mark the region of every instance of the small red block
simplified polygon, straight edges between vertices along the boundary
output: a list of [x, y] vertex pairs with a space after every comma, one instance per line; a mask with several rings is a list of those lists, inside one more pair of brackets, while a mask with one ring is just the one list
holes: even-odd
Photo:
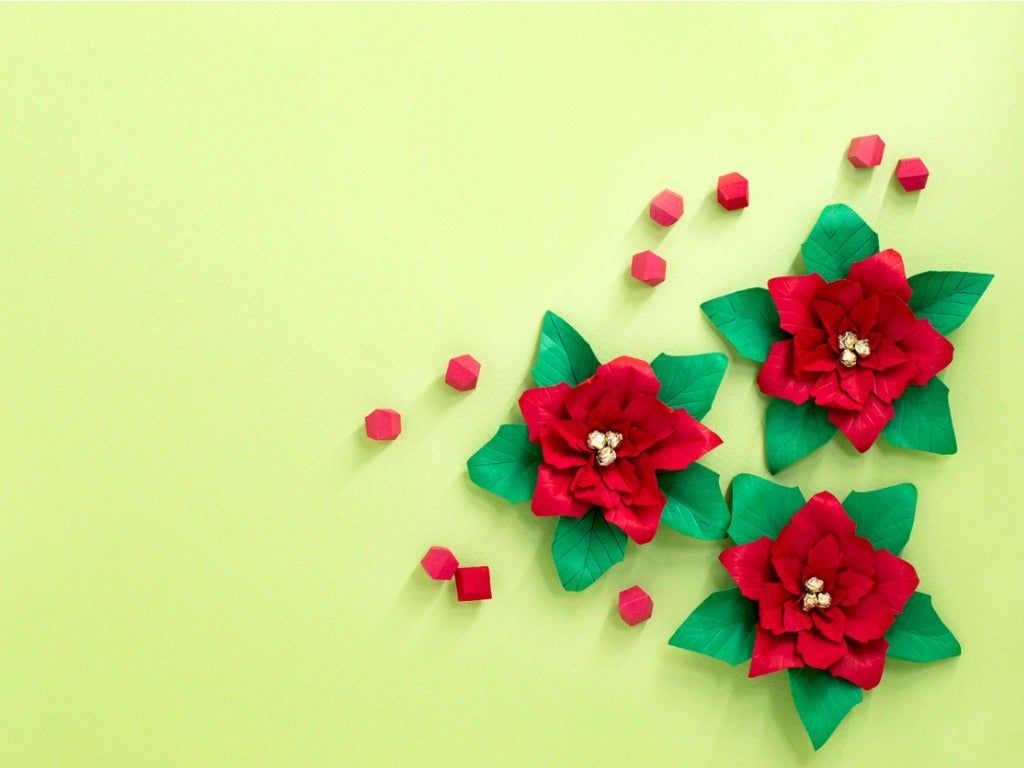
[[665, 227], [672, 225], [684, 214], [684, 202], [682, 196], [675, 192], [668, 189], [665, 189], [653, 198], [650, 204], [649, 213], [652, 220]]
[[880, 166], [885, 148], [885, 143], [878, 134], [852, 138], [848, 149], [847, 158], [852, 165], [859, 168]]
[[459, 391], [468, 391], [476, 387], [481, 366], [479, 362], [470, 355], [466, 354], [450, 359], [445, 376], [445, 382], [453, 388]]
[[492, 598], [489, 572], [489, 568], [485, 566], [477, 566], [473, 567], [459, 567], [454, 574], [458, 599], [460, 601], [470, 601], [487, 600]]
[[454, 575], [458, 567], [458, 561], [449, 549], [438, 546], [432, 546], [421, 560], [422, 567], [434, 580], [450, 580]]
[[929, 175], [928, 169], [919, 157], [899, 159], [895, 174], [896, 178], [905, 191], [917, 191], [925, 188]]
[[719, 177], [717, 188], [717, 200], [722, 207], [729, 211], [745, 208], [749, 205], [749, 184], [747, 179], [739, 173], [734, 172]]
[[650, 250], [635, 254], [632, 258], [631, 273], [634, 278], [649, 285], [654, 286], [664, 281], [666, 273], [666, 261]]
[[619, 609], [620, 615], [624, 622], [630, 626], [634, 626], [650, 618], [653, 612], [653, 599], [639, 586], [634, 586], [619, 593]]
[[364, 418], [366, 435], [371, 439], [380, 441], [393, 440], [401, 433], [401, 417], [399, 413], [390, 409], [376, 409]]

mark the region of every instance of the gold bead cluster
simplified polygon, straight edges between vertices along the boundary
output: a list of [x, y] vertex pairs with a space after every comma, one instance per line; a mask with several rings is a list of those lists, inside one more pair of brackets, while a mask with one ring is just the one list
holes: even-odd
[[858, 338], [856, 334], [848, 331], [838, 336], [838, 348], [840, 352], [840, 361], [843, 366], [847, 368], [851, 368], [857, 365], [859, 359], [865, 358], [871, 355], [870, 343], [867, 338], [862, 339]]
[[825, 609], [831, 607], [831, 595], [827, 592], [822, 591], [824, 587], [824, 581], [816, 577], [810, 577], [804, 583], [804, 587], [806, 591], [802, 599], [802, 609], [806, 612], [816, 609]]
[[587, 443], [588, 447], [596, 454], [597, 463], [603, 467], [609, 466], [616, 460], [617, 456], [615, 449], [622, 443], [622, 437], [621, 433], [610, 431], [603, 432], [596, 430], [588, 434]]

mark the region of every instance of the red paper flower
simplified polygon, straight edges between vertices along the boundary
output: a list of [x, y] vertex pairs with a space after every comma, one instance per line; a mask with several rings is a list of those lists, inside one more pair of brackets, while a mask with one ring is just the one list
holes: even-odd
[[657, 470], [682, 470], [723, 441], [683, 409], [672, 409], [657, 398], [661, 384], [648, 363], [629, 357], [621, 357], [598, 367], [594, 375], [574, 387], [566, 383], [526, 390], [519, 401], [531, 441], [540, 445], [542, 456], [531, 506], [535, 515], [581, 517], [593, 506], [600, 508], [605, 518], [639, 544], [647, 543], [655, 535], [666, 500], [658, 485]]
[[781, 530], [774, 541], [766, 537], [725, 550], [719, 558], [743, 594], [758, 604], [758, 619], [749, 676], [753, 677], [792, 667], [825, 668], [833, 675], [868, 690], [880, 682], [889, 642], [883, 637], [920, 583], [913, 566], [886, 550], [875, 548], [868, 539], [855, 535], [855, 524], [834, 496], [824, 491], [811, 498]]
[[810, 399], [828, 410], [829, 421], [841, 430], [861, 453], [869, 449], [894, 414], [893, 401], [899, 398], [910, 384], [923, 386], [952, 361], [954, 347], [925, 319], [916, 317], [908, 302], [912, 294], [899, 252], [886, 250], [851, 265], [847, 277], [827, 283], [818, 273], [769, 279], [767, 286], [779, 314], [781, 328], [794, 337], [773, 343], [757, 379], [763, 393], [802, 405]]

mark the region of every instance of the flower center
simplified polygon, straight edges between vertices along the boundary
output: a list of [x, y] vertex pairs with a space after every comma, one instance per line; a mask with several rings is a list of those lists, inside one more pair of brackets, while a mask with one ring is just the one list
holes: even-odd
[[868, 357], [871, 353], [870, 344], [867, 338], [862, 339], [857, 337], [853, 332], [848, 331], [838, 335], [838, 348], [840, 355], [840, 361], [843, 366], [847, 368], [851, 368], [857, 365], [859, 359]]
[[802, 599], [802, 609], [806, 612], [817, 609], [828, 609], [831, 605], [831, 595], [827, 592], [823, 592], [824, 581], [816, 577], [810, 577], [804, 583], [805, 593]]
[[589, 433], [587, 440], [588, 447], [595, 453], [597, 462], [602, 467], [609, 466], [616, 460], [617, 456], [615, 449], [622, 443], [622, 437], [621, 433], [610, 431], [603, 432], [596, 430]]

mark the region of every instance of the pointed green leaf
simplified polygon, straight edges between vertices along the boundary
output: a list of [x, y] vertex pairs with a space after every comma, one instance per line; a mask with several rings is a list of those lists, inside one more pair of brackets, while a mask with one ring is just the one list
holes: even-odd
[[717, 473], [694, 462], [685, 470], [658, 474], [658, 483], [667, 500], [660, 522], [681, 533], [699, 539], [711, 540], [724, 538], [731, 517], [721, 490]]
[[995, 275], [989, 274], [954, 271], [928, 271], [908, 278], [912, 293], [910, 305], [918, 317], [928, 319], [938, 332], [946, 335], [960, 326], [966, 319], [992, 280]]
[[941, 620], [933, 608], [931, 597], [925, 593], [915, 592], [884, 636], [890, 644], [888, 655], [893, 658], [922, 663], [958, 656], [961, 652], [960, 644]]
[[857, 686], [843, 679], [834, 677], [826, 671], [809, 667], [788, 669], [792, 696], [799, 716], [810, 738], [815, 750], [819, 749], [828, 739], [849, 711], [863, 700], [862, 690]]
[[589, 586], [612, 566], [624, 558], [626, 535], [617, 527], [605, 521], [604, 517], [597, 508], [593, 508], [581, 518], [559, 517], [552, 545], [552, 555], [562, 586], [568, 591], [580, 591]]
[[504, 498], [513, 503], [517, 503], [531, 499], [536, 485], [538, 468], [541, 458], [540, 448], [528, 439], [526, 425], [501, 425], [492, 439], [474, 454], [467, 462], [470, 478], [475, 484]]
[[742, 596], [736, 587], [712, 593], [698, 606], [676, 631], [669, 641], [670, 645], [708, 655], [734, 666], [751, 658], [756, 628], [757, 608], [755, 603]]
[[538, 386], [554, 386], [562, 382], [572, 385], [576, 385], [593, 375], [599, 363], [590, 346], [576, 330], [564, 320], [548, 310], [543, 320], [536, 362], [532, 372], [533, 377]]
[[846, 277], [851, 264], [879, 252], [879, 239], [876, 233], [863, 221], [859, 215], [846, 205], [834, 204], [824, 208], [810, 234], [802, 246], [803, 259], [808, 272], [817, 272], [829, 282]]
[[889, 443], [895, 446], [946, 455], [957, 453], [957, 444], [948, 399], [948, 388], [936, 377], [922, 387], [910, 386], [900, 398], [893, 403], [895, 412], [894, 416], [882, 433]]
[[787, 338], [779, 326], [779, 316], [767, 290], [763, 288], [749, 288], [701, 303], [701, 310], [743, 357], [760, 362], [765, 361], [772, 343]]
[[732, 520], [728, 530], [729, 536], [738, 544], [748, 543], [765, 536], [775, 539], [782, 528], [806, 502], [799, 488], [783, 486], [751, 474], [740, 474], [732, 482]]
[[776, 398], [769, 403], [766, 414], [766, 456], [769, 470], [774, 474], [822, 446], [836, 433], [837, 428], [828, 421], [828, 411], [809, 401], [801, 405]]
[[913, 526], [918, 495], [916, 487], [908, 482], [868, 492], [851, 492], [843, 502], [843, 507], [857, 525], [857, 534], [868, 539], [876, 549], [886, 549], [898, 555], [908, 541]]
[[699, 355], [677, 356], [661, 354], [651, 364], [655, 374], [661, 383], [661, 387], [658, 397], [673, 409], [684, 408], [693, 418], [700, 420], [708, 413], [725, 373], [728, 360], [723, 353], [708, 353]]

